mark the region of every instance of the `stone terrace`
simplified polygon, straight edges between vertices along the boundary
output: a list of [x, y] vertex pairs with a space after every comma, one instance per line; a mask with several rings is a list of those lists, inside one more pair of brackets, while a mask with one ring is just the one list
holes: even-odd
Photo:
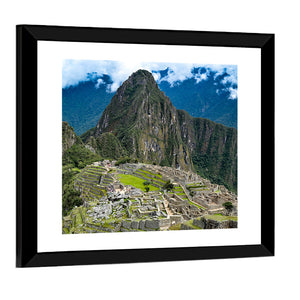
[[103, 167], [99, 166], [95, 166], [91, 165], [93, 166], [88, 166], [84, 169], [81, 172], [76, 179], [74, 185], [75, 189], [80, 191], [82, 196], [83, 201], [94, 201], [101, 198], [105, 193], [105, 186], [110, 179], [106, 179], [104, 172], [107, 172]]
[[[116, 167], [108, 161], [89, 165], [80, 172], [75, 180], [74, 186], [76, 190], [80, 191], [83, 202], [83, 206], [73, 209], [69, 216], [65, 217], [63, 231], [71, 233], [135, 231], [167, 230], [173, 226], [181, 226], [181, 229], [193, 229], [192, 221], [204, 215], [224, 214], [225, 210], [222, 204], [229, 201], [235, 206], [231, 213], [236, 216], [237, 196], [229, 191], [223, 186], [216, 185], [194, 173], [162, 166], [143, 164], [126, 164]], [[128, 185], [121, 184], [117, 175], [121, 174], [132, 175], [145, 181], [149, 181], [153, 185], [161, 190], [144, 192], [138, 188]], [[162, 191], [163, 187], [168, 180], [175, 186], [171, 191]]]

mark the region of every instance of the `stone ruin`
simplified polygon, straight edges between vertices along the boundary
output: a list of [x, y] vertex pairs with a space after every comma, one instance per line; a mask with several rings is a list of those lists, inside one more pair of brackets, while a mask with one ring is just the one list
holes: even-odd
[[[75, 183], [75, 189], [79, 190], [84, 204], [80, 210], [80, 215], [77, 214], [77, 218], [65, 218], [63, 223], [69, 228], [74, 227], [80, 216], [83, 222], [77, 232], [105, 232], [167, 230], [171, 227], [193, 220], [194, 226], [199, 227], [197, 222], [203, 215], [224, 214], [237, 215], [237, 196], [229, 191], [223, 186], [214, 184], [194, 173], [167, 167], [143, 164], [125, 164], [115, 168], [113, 163], [107, 160], [86, 167], [79, 175]], [[130, 174], [149, 182], [162, 190], [145, 193], [139, 189], [121, 184], [118, 180], [116, 175], [120, 173]], [[222, 225], [206, 225], [202, 228], [207, 228], [215, 226], [215, 228], [234, 228], [234, 223], [227, 222]], [[169, 180], [176, 186], [171, 192], [163, 191], [164, 183]], [[231, 201], [234, 207], [230, 213], [224, 209], [223, 203]], [[181, 225], [182, 229], [191, 229], [186, 225]], [[212, 222], [206, 224], [218, 224]]]

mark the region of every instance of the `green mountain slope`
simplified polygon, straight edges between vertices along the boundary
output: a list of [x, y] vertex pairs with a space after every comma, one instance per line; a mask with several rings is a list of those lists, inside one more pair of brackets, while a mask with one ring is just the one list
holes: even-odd
[[[68, 88], [64, 88], [62, 91], [62, 104], [63, 120], [68, 122], [75, 130], [75, 132], [79, 135], [85, 132], [89, 128], [93, 127], [98, 121], [102, 113], [105, 108], [109, 103], [112, 96], [112, 93], [107, 92], [106, 85], [101, 85], [97, 88], [95, 87], [96, 81], [91, 80], [89, 81], [81, 82], [76, 86], [72, 86]], [[108, 79], [103, 78], [108, 82]]]
[[191, 169], [192, 165], [188, 150], [181, 139], [180, 128], [177, 120], [178, 118], [176, 109], [168, 98], [159, 89], [151, 73], [143, 70], [140, 70], [130, 76], [128, 80], [120, 87], [103, 113], [93, 133], [89, 132], [96, 138], [100, 137], [104, 133], [110, 132], [117, 137], [128, 156], [136, 158], [141, 162], [150, 163], [163, 164], [175, 167], [180, 167], [186, 170]]
[[85, 139], [86, 144], [90, 146], [93, 150], [94, 149], [96, 153], [100, 154], [102, 157], [110, 159], [117, 159], [119, 158], [127, 155], [127, 151], [123, 148], [118, 138], [113, 134], [109, 132], [102, 133], [99, 137], [89, 136]]
[[205, 119], [192, 117], [186, 112], [175, 108], [171, 101], [158, 87], [151, 73], [144, 70], [139, 70], [131, 75], [120, 87], [103, 113], [96, 127], [90, 130], [82, 136], [83, 141], [92, 146], [97, 152], [105, 157], [107, 153], [97, 141], [101, 140], [108, 141], [102, 144], [116, 145], [108, 148], [118, 152], [113, 155], [118, 158], [123, 148], [123, 153], [142, 162], [159, 164], [187, 170], [193, 170], [217, 183], [224, 184], [232, 190], [236, 190], [237, 182], [237, 129], [227, 127]]
[[186, 111], [178, 110], [179, 121], [183, 140], [187, 145], [192, 157], [193, 164], [196, 171], [201, 175], [209, 179], [213, 182], [227, 186], [230, 189], [236, 191], [237, 183], [237, 132], [235, 128], [225, 126], [203, 118], [192, 118]]
[[78, 206], [82, 204], [81, 202], [80, 193], [74, 189], [74, 180], [77, 174], [87, 165], [93, 162], [98, 161], [102, 159], [100, 155], [92, 152], [82, 141], [75, 133], [73, 128], [66, 122], [62, 122], [62, 147], [63, 151], [62, 156], [62, 205], [63, 215], [67, 215], [70, 210], [76, 205]]

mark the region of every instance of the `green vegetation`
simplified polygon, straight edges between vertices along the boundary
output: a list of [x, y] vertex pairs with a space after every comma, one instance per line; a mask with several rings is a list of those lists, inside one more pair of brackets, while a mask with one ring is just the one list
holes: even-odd
[[164, 185], [163, 188], [164, 189], [168, 191], [171, 191], [174, 187], [174, 186], [170, 181], [169, 179]]
[[192, 78], [185, 80], [179, 85], [172, 86], [166, 81], [162, 81], [159, 83], [159, 87], [172, 101], [175, 107], [182, 109], [188, 112], [194, 117], [198, 117], [207, 118], [216, 122], [232, 127], [237, 127], [237, 100], [230, 101], [222, 94], [216, 93], [216, 87], [213, 79], [217, 74], [213, 72], [208, 76], [207, 80], [203, 80], [198, 83], [196, 83], [194, 78]]
[[[130, 80], [125, 81], [106, 107], [96, 127], [93, 128], [81, 136], [84, 142], [93, 148], [102, 158], [114, 159], [118, 160], [116, 165], [138, 161], [166, 166], [178, 166], [186, 170], [192, 166], [198, 174], [209, 179], [213, 183], [222, 184], [235, 193], [237, 189], [237, 132], [235, 128], [230, 128], [203, 118], [194, 118], [185, 111], [176, 109], [171, 102], [159, 88], [150, 72], [144, 70], [140, 70], [131, 75]], [[147, 178], [154, 176], [159, 181], [160, 176], [144, 170], [138, 170]], [[80, 167], [84, 165], [86, 159], [77, 162], [72, 156], [72, 161]], [[209, 97], [217, 94], [214, 92], [202, 91]], [[220, 104], [215, 103], [209, 108], [213, 109]], [[169, 128], [169, 123], [175, 119], [173, 126]], [[183, 135], [181, 130], [183, 126], [187, 134]], [[143, 101], [145, 109], [139, 109]], [[220, 116], [215, 116], [215, 120], [220, 120]], [[161, 117], [165, 118], [165, 122], [161, 122]], [[149, 150], [154, 147], [157, 151]], [[191, 143], [197, 147], [190, 147]], [[204, 102], [208, 100], [202, 98]]]
[[221, 221], [219, 222], [229, 220], [237, 221], [237, 216], [226, 216], [218, 214], [213, 214], [215, 215], [205, 215], [203, 216], [207, 219], [215, 220], [216, 221]]
[[[198, 230], [203, 228], [194, 225], [193, 223], [193, 219], [190, 220], [183, 223], [181, 223], [191, 228], [192, 229], [196, 229]], [[174, 225], [170, 227], [169, 226], [169, 230], [181, 230], [181, 224], [177, 224], [175, 225]]]
[[117, 166], [121, 165], [119, 164], [132, 163], [138, 163], [138, 160], [133, 158], [131, 158], [127, 156], [126, 157], [122, 157], [114, 164]]
[[178, 190], [182, 191], [183, 190], [181, 186], [174, 186], [174, 190], [177, 191]]
[[145, 187], [145, 191], [148, 192], [149, 192], [150, 189], [149, 185], [152, 183], [148, 181], [144, 181], [143, 184]]
[[173, 225], [169, 227], [169, 230], [180, 230], [181, 228], [181, 224], [175, 224], [177, 225]]
[[[130, 185], [136, 188], [143, 190], [145, 187], [143, 183], [144, 183], [144, 180], [135, 176], [132, 175], [120, 174], [118, 176], [121, 183], [125, 185]], [[160, 189], [151, 185], [149, 185], [149, 191], [153, 191], [158, 190]]]
[[[81, 82], [77, 85], [71, 86], [67, 88], [62, 89], [62, 105], [63, 119], [69, 122], [75, 129], [77, 134], [79, 135], [83, 133], [90, 128], [96, 125], [102, 113], [105, 108], [109, 103], [113, 94], [108, 91], [106, 85], [102, 84], [95, 88], [97, 78], [91, 78], [90, 80]], [[108, 77], [102, 77], [100, 78], [108, 84], [112, 83], [111, 82]]]
[[124, 156], [127, 154], [117, 137], [111, 133], [107, 132], [102, 134], [97, 138], [96, 139], [92, 138], [88, 139], [87, 143], [91, 145], [96, 151], [96, 152], [104, 158], [114, 160]]
[[190, 220], [185, 222], [184, 223], [184, 224], [192, 228], [193, 229], [203, 229], [203, 228], [196, 226], [193, 224], [193, 219]]
[[73, 130], [74, 129], [65, 122], [63, 122], [62, 127], [63, 151], [64, 149], [62, 160], [62, 212], [64, 216], [68, 214], [71, 209], [75, 206], [79, 206], [83, 203], [80, 197], [80, 192], [74, 189], [74, 183], [75, 179], [84, 167], [96, 161], [100, 161], [102, 159], [100, 155], [94, 153], [85, 147], [83, 143], [79, 137], [77, 137]]
[[230, 202], [226, 202], [222, 204], [224, 205], [222, 206], [224, 206], [226, 210], [231, 211], [233, 208], [233, 204]]
[[74, 188], [74, 180], [76, 176], [81, 172], [78, 168], [72, 168], [72, 165], [65, 165], [67, 166], [63, 166], [62, 173], [62, 211], [64, 216], [68, 214], [71, 209], [75, 206], [80, 206], [82, 203], [80, 196], [80, 192], [77, 192]]
[[[192, 155], [192, 160], [197, 173], [204, 177], [209, 179], [213, 183], [223, 185], [228, 189], [234, 192], [237, 192], [237, 153], [236, 149], [237, 141], [237, 131], [233, 128], [229, 128], [205, 119], [195, 118], [194, 121], [194, 127], [197, 132], [201, 132], [201, 136], [206, 137], [209, 129], [212, 133], [210, 136], [208, 141], [203, 143], [199, 141], [196, 142], [197, 146]], [[226, 141], [224, 145], [224, 140]]]
[[[171, 166], [178, 169], [195, 171], [202, 176], [210, 179], [213, 183], [222, 184], [232, 191], [236, 191], [237, 185], [237, 133], [236, 129], [226, 127], [208, 120], [199, 118], [194, 118], [184, 111], [176, 110], [170, 100], [158, 89], [155, 81], [150, 72], [141, 70], [131, 76], [130, 80], [124, 82], [104, 111], [96, 127], [83, 134], [81, 138], [77, 137], [72, 127], [65, 122], [63, 126], [63, 215], [68, 214], [74, 207], [82, 204], [82, 199], [89, 200], [89, 204], [101, 198], [105, 193], [103, 189], [108, 188], [116, 175], [111, 176], [104, 171], [96, 171], [85, 166], [103, 159], [117, 160], [116, 165], [141, 162]], [[202, 209], [204, 208], [188, 199], [196, 190], [207, 189], [203, 184], [193, 184], [188, 186], [188, 192], [179, 185], [175, 186], [170, 180], [166, 181], [162, 180], [162, 176], [142, 168], [136, 171], [136, 176], [123, 174], [117, 175], [123, 185], [129, 185], [147, 192], [160, 190], [156, 185], [183, 198], [186, 205], [190, 204]], [[80, 210], [73, 210], [73, 214], [76, 221], [81, 222]], [[229, 211], [234, 207], [229, 202], [223, 206]], [[79, 191], [74, 190], [80, 187], [82, 192], [81, 197]], [[172, 180], [179, 182], [176, 175]], [[105, 226], [112, 226], [105, 220]], [[134, 206], [129, 209], [131, 213]]]
[[[134, 172], [136, 173], [143, 176], [144, 177], [150, 180], [150, 181], [154, 180], [159, 182], [163, 184], [163, 183], [167, 182], [163, 180], [161, 178], [161, 175], [152, 174], [154, 177], [149, 176], [152, 175], [149, 173], [142, 172], [141, 170], [137, 170], [137, 171]], [[160, 177], [158, 177], [159, 175]]]
[[90, 164], [96, 161], [98, 161], [103, 160], [101, 156], [92, 152], [88, 149], [82, 144], [75, 144], [67, 150], [64, 152], [62, 161], [63, 165], [70, 165], [77, 168], [81, 169]]
[[64, 216], [68, 214], [71, 209], [75, 206], [79, 206], [82, 205], [82, 201], [80, 197], [80, 192], [74, 189], [72, 184], [68, 184], [63, 186], [63, 200], [62, 198], [63, 204], [63, 208], [62, 206], [63, 214]]

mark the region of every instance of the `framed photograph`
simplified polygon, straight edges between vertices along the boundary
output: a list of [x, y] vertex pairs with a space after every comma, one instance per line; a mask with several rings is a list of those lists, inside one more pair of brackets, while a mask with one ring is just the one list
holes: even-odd
[[132, 29], [64, 27], [59, 26], [17, 25], [17, 249], [16, 267], [57, 266], [253, 257], [274, 255], [274, 34]]

